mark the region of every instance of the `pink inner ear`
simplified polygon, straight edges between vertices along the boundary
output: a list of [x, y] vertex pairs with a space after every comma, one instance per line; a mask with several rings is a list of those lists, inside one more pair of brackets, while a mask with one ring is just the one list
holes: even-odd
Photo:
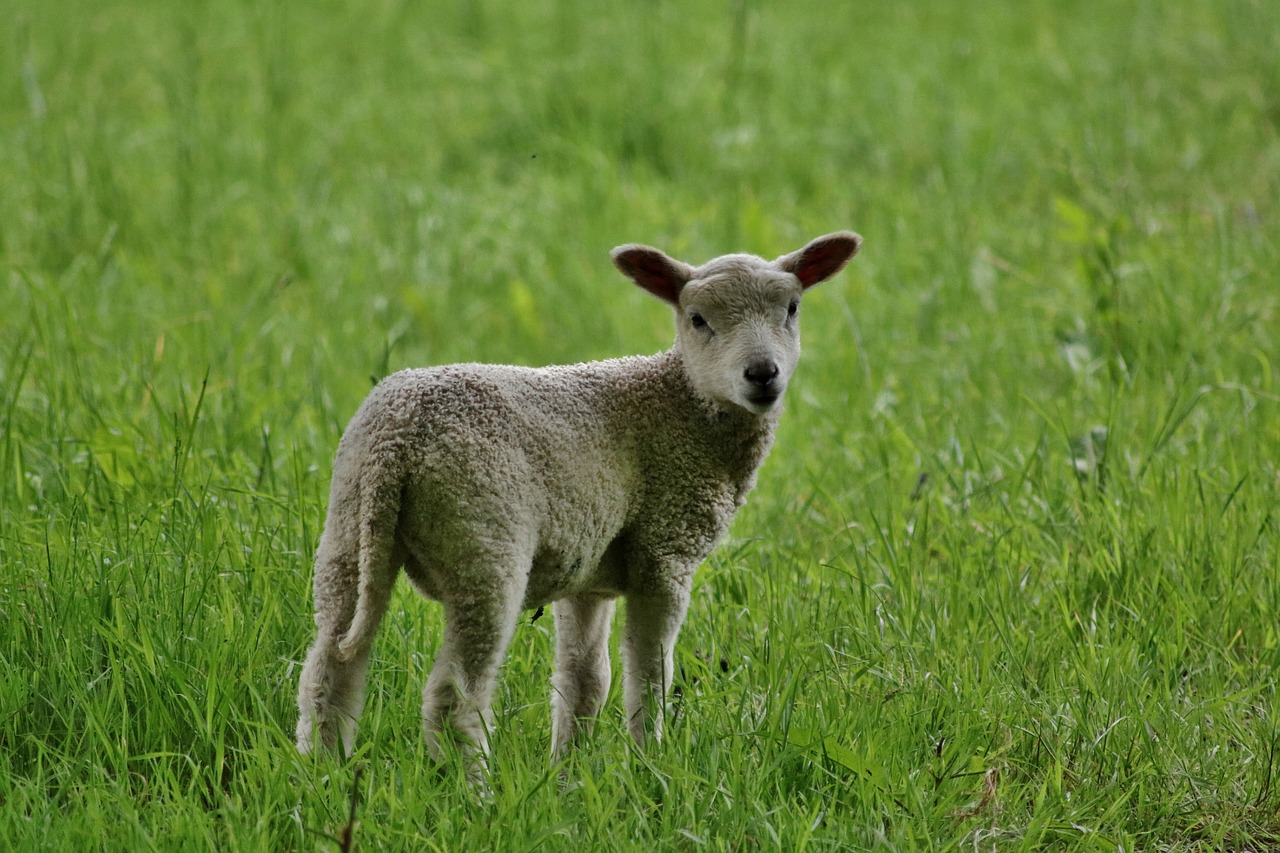
[[807, 288], [827, 279], [840, 270], [857, 251], [859, 247], [859, 241], [851, 235], [841, 234], [819, 239], [800, 250], [786, 266], [800, 281], [803, 287]]
[[670, 258], [657, 250], [645, 248], [620, 251], [615, 257], [615, 264], [642, 288], [669, 303], [676, 304], [680, 288], [686, 283], [687, 277]]

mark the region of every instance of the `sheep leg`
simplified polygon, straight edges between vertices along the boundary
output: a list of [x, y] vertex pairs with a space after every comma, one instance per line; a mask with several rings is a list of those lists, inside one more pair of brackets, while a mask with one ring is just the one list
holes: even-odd
[[558, 600], [553, 605], [556, 635], [556, 656], [555, 673], [552, 679], [552, 756], [562, 756], [579, 730], [588, 730], [603, 705], [610, 686], [611, 671], [608, 641], [614, 609], [614, 599], [585, 594]]
[[674, 645], [688, 606], [689, 592], [686, 587], [628, 595], [623, 651], [624, 661], [624, 696], [629, 731], [637, 744], [643, 745], [650, 732], [656, 741], [661, 738], [666, 693], [670, 688], [674, 670], [673, 659]]
[[[438, 760], [444, 760], [443, 734], [447, 727], [457, 737], [468, 777], [475, 783], [481, 780], [487, 768], [488, 734], [492, 724], [491, 703], [499, 668], [516, 625], [524, 592], [524, 584], [510, 577], [495, 582], [491, 594], [478, 598], [457, 599], [445, 603], [445, 627], [443, 643], [423, 692], [423, 727], [428, 750]], [[517, 573], [520, 578], [528, 576], [526, 571]]]
[[347, 755], [353, 751], [357, 724], [364, 705], [365, 683], [370, 646], [367, 642], [349, 654], [339, 653], [339, 644], [356, 609], [358, 568], [354, 559], [333, 555], [329, 542], [323, 540], [315, 571], [315, 621], [318, 629], [317, 636], [308, 653], [299, 680], [298, 705], [300, 714], [296, 732], [297, 748], [304, 754], [310, 752], [317, 744], [331, 751], [340, 742]]
[[326, 749], [333, 749], [340, 740], [346, 755], [353, 751], [358, 720], [364, 707], [367, 667], [374, 634], [389, 605], [391, 592], [407, 554], [393, 539], [397, 510], [366, 506], [369, 492], [357, 487], [348, 462], [339, 451], [329, 509], [317, 553], [313, 585], [317, 636], [307, 655], [300, 678], [298, 700], [300, 715], [296, 733], [299, 752], [308, 753], [319, 743]]
[[318, 742], [325, 750], [333, 750], [339, 741], [345, 755], [353, 752], [358, 720], [363, 710], [367, 667], [371, 647], [367, 645], [348, 657], [339, 654], [338, 646], [344, 632], [322, 630], [309, 650], [300, 679], [298, 703], [300, 715], [296, 733], [298, 750], [304, 754], [309, 753]]

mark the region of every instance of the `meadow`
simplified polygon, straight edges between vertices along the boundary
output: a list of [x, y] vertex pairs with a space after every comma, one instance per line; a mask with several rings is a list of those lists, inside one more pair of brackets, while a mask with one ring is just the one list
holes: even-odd
[[[705, 0], [411, 3], [0, 0], [0, 298], [0, 850], [337, 850], [344, 835], [360, 850], [1264, 850], [1280, 846], [1280, 619], [1280, 5], [1268, 0], [974, 3]], [[435, 768], [421, 744], [418, 695], [439, 641], [440, 609], [401, 588], [375, 647], [369, 699], [355, 756], [298, 758], [292, 746], [297, 668], [311, 638], [310, 575], [337, 437], [374, 380], [398, 368], [466, 360], [545, 364], [661, 350], [671, 343], [670, 313], [610, 267], [612, 246], [644, 241], [694, 263], [734, 250], [774, 257], [838, 227], [864, 234], [863, 254], [804, 301], [804, 349], [774, 451], [729, 538], [702, 567], [677, 652], [677, 698], [665, 741], [640, 752], [626, 738], [618, 686], [590, 743], [562, 766], [548, 761], [551, 618], [521, 622], [499, 688], [492, 797], [472, 797], [456, 765]]]

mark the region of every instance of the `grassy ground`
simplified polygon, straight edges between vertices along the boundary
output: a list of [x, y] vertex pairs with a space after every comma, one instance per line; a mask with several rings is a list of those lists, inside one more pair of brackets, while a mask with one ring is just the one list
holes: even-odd
[[[360, 848], [608, 850], [655, 849], [1262, 849], [1279, 844], [1280, 644], [1280, 346], [1280, 6], [1267, 0], [868, 4], [719, 2], [402, 3], [64, 2], [46, 8], [0, 0], [0, 366], [0, 849], [335, 849], [355, 791]], [[694, 261], [737, 249], [773, 256], [840, 226], [865, 234], [864, 256], [805, 302], [806, 351], [774, 454], [729, 540], [703, 567], [679, 649], [679, 714], [662, 746], [638, 754], [626, 741], [616, 695], [593, 742], [558, 776], [547, 760], [550, 619], [519, 628], [499, 695], [494, 799], [474, 803], [451, 767], [439, 775], [420, 746], [416, 696], [438, 643], [439, 609], [402, 592], [378, 642], [357, 760], [298, 760], [291, 748], [297, 664], [310, 638], [309, 575], [336, 438], [373, 378], [402, 366], [470, 359], [544, 363], [659, 350], [671, 337], [668, 313], [610, 269], [608, 248], [642, 240]]]

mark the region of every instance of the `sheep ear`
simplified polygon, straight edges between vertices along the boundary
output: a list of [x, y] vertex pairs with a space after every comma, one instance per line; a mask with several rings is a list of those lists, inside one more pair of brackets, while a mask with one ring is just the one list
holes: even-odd
[[829, 278], [839, 271], [860, 249], [862, 242], [861, 235], [847, 231], [840, 231], [817, 238], [799, 250], [775, 259], [774, 264], [784, 271], [794, 274], [799, 280], [803, 288], [808, 288]]
[[627, 244], [614, 249], [611, 254], [615, 266], [642, 288], [670, 304], [677, 304], [680, 291], [691, 278], [693, 271], [690, 266], [671, 258], [657, 249], [637, 244]]

